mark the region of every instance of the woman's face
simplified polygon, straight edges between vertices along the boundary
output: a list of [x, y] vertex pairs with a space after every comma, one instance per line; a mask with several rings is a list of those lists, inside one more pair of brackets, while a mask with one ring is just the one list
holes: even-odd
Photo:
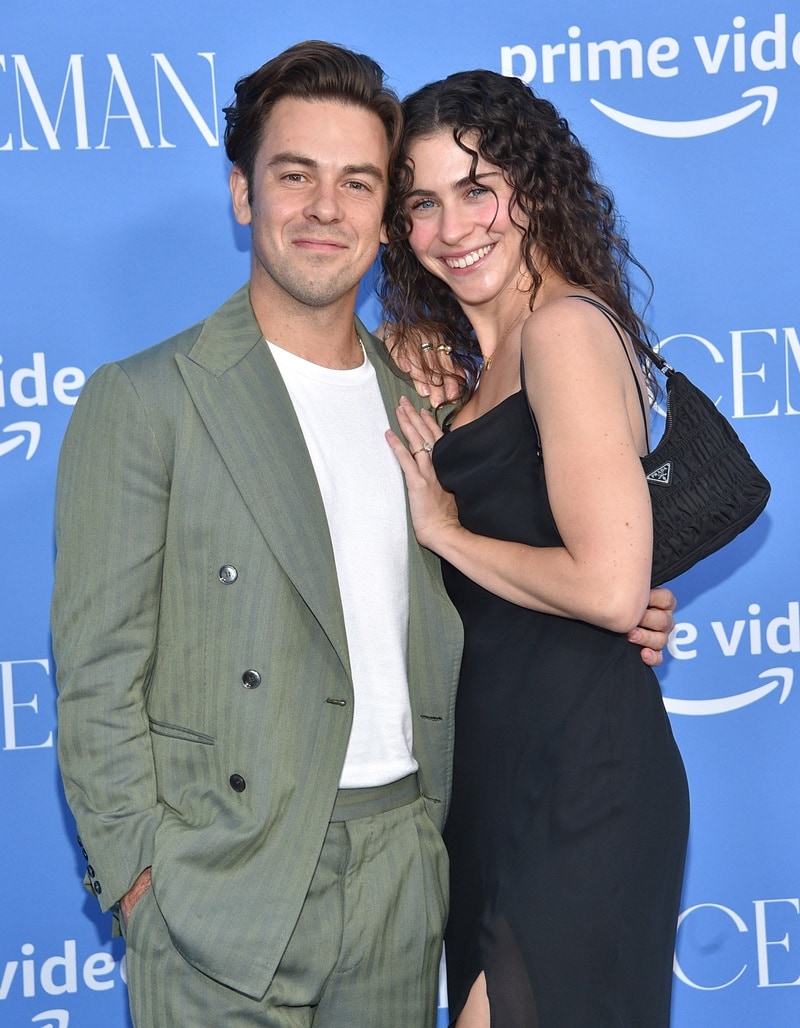
[[[512, 188], [497, 167], [479, 158], [474, 178], [478, 184], [470, 180], [471, 157], [455, 143], [450, 128], [415, 141], [409, 150], [414, 172], [414, 184], [406, 206], [411, 226], [409, 242], [420, 263], [449, 286], [464, 309], [491, 304], [506, 292], [515, 290], [525, 273], [522, 252], [523, 233], [511, 219], [509, 210]], [[472, 141], [467, 135], [464, 142], [471, 147]]]

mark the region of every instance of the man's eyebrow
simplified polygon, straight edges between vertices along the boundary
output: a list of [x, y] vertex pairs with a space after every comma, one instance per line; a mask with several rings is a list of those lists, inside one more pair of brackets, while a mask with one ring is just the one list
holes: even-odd
[[356, 164], [346, 165], [343, 169], [343, 174], [368, 175], [380, 181], [384, 181], [386, 177], [385, 172], [378, 166], [370, 162], [360, 164]]
[[272, 156], [268, 162], [268, 167], [272, 167], [282, 165], [294, 164], [312, 168], [317, 166], [317, 162], [311, 158], [298, 153], [288, 152], [281, 152]]
[[[302, 154], [290, 152], [281, 152], [272, 156], [268, 162], [268, 167], [294, 165], [313, 169], [319, 167], [319, 162], [312, 158]], [[370, 162], [358, 164], [349, 164], [342, 167], [341, 173], [345, 175], [367, 175], [381, 182], [385, 181], [387, 175], [380, 167]]]

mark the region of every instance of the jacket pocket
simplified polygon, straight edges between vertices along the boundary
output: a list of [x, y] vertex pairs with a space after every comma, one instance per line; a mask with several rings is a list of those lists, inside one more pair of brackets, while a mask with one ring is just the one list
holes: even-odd
[[198, 743], [205, 745], [214, 746], [215, 742], [214, 738], [206, 734], [195, 731], [186, 727], [172, 724], [156, 720], [149, 718], [149, 725], [150, 731], [154, 734], [160, 735], [179, 740]]

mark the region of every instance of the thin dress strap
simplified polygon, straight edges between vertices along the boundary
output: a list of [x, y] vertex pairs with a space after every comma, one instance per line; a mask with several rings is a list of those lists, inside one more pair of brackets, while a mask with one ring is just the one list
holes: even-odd
[[520, 352], [520, 377], [521, 391], [524, 397], [536, 438], [536, 451], [537, 457], [541, 458], [542, 452], [541, 438], [538, 427], [538, 424], [528, 396], [526, 387], [524, 362], [522, 352]]

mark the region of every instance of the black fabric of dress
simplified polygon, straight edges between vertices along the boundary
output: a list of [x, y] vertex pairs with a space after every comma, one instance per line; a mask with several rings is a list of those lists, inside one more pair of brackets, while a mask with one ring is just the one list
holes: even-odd
[[[445, 834], [451, 862], [451, 908], [446, 937], [450, 1014], [455, 1021], [479, 972], [486, 972], [493, 1028], [659, 1028], [669, 1023], [673, 952], [688, 829], [688, 791], [682, 759], [675, 744], [656, 677], [625, 637], [582, 623], [521, 608], [488, 592], [446, 564], [444, 583], [465, 624], [465, 647], [457, 703], [453, 797]], [[444, 487], [455, 494], [462, 524], [474, 533], [541, 546], [561, 545], [548, 501], [543, 469], [526, 397], [519, 391], [476, 420], [446, 433], [434, 446], [434, 466]]]

